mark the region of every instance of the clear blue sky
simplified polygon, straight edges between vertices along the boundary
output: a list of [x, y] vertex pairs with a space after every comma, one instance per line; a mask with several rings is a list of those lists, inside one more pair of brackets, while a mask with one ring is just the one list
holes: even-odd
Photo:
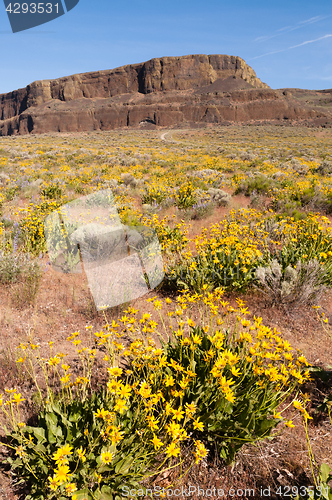
[[225, 54], [241, 56], [255, 71], [258, 77], [273, 88], [293, 87], [315, 89], [332, 88], [332, 0], [309, 1], [305, 0], [196, 0], [81, 0], [77, 6], [63, 16], [39, 27], [18, 33], [12, 33], [3, 2], [0, 0], [0, 41], [1, 47], [0, 94], [25, 86], [35, 80], [52, 79], [72, 74], [113, 68], [127, 64], [142, 62], [155, 57], [195, 54]]

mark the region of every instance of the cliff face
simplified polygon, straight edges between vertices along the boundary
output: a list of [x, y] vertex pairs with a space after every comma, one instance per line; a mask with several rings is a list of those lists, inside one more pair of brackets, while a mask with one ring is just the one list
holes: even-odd
[[224, 55], [188, 55], [190, 56], [156, 58], [141, 64], [129, 65], [111, 70], [75, 75], [54, 80], [37, 81], [23, 89], [0, 95], [0, 135], [70, 131], [107, 130], [119, 127], [137, 125], [145, 121], [163, 126], [169, 126], [184, 122], [208, 122], [217, 123], [259, 120], [323, 118], [327, 116], [322, 112], [305, 109], [285, 97], [285, 93], [272, 90], [258, 79], [253, 69], [239, 57]]

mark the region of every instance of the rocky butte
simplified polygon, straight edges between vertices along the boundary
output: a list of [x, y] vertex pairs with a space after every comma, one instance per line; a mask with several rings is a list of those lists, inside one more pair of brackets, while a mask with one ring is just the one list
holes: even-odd
[[98, 130], [109, 130], [121, 127], [150, 126], [174, 126], [202, 124], [263, 123], [279, 123], [329, 126], [332, 121], [332, 90], [315, 91], [296, 89], [285, 89], [273, 90], [259, 79], [252, 68], [240, 57], [225, 55], [187, 55], [189, 56], [155, 58], [143, 63], [120, 67], [115, 69], [74, 75], [53, 80], [36, 81], [24, 88], [0, 95], [0, 136], [16, 134], [59, 132], [74, 132]]

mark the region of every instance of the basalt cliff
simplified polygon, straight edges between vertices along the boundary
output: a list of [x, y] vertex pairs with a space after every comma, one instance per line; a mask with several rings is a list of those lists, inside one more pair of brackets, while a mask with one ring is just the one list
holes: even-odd
[[259, 79], [252, 68], [239, 57], [224, 55], [188, 55], [190, 56], [156, 58], [140, 64], [129, 65], [110, 70], [79, 74], [52, 80], [37, 81], [22, 89], [0, 95], [0, 137], [15, 134], [109, 130], [121, 127], [150, 126], [175, 126], [213, 123], [225, 125], [235, 123], [298, 123], [327, 126], [332, 122], [332, 90], [320, 91], [309, 91], [298, 89], [285, 89], [273, 90]]

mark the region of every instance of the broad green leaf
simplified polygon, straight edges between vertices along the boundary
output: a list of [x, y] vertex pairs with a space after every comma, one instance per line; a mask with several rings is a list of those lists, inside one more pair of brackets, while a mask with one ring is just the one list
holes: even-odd
[[86, 489], [82, 489], [75, 492], [76, 496], [77, 496], [77, 500], [91, 500], [93, 499], [93, 495], [92, 497], [91, 493], [88, 488], [84, 488]]
[[327, 483], [332, 479], [332, 475], [330, 475], [331, 469], [328, 464], [323, 463], [320, 468], [320, 477], [321, 481]]
[[45, 434], [45, 430], [44, 428], [36, 427], [26, 426], [24, 430], [25, 431], [30, 434], [35, 436], [37, 438], [38, 442], [42, 442], [46, 441]]
[[134, 461], [134, 458], [130, 457], [128, 458], [126, 458], [117, 463], [115, 467], [115, 472], [118, 474], [123, 474], [127, 472], [131, 465]]

